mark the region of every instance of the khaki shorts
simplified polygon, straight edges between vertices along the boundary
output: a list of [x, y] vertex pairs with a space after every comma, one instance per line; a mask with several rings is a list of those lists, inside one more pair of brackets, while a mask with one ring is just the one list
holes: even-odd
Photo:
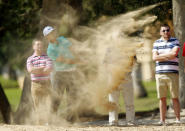
[[179, 75], [175, 73], [166, 73], [164, 74], [157, 74], [155, 75], [156, 79], [157, 92], [158, 98], [167, 97], [168, 89], [169, 87], [170, 93], [172, 98], [178, 98], [179, 96]]

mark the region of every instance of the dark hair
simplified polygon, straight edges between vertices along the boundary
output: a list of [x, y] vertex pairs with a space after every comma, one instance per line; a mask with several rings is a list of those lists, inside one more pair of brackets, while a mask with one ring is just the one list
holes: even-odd
[[170, 26], [169, 25], [165, 23], [166, 24], [162, 24], [161, 27], [168, 27], [170, 30]]

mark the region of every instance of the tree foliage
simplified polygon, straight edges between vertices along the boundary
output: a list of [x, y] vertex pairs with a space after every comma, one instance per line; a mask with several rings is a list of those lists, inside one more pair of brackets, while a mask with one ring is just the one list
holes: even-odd
[[[0, 68], [3, 65], [8, 64], [20, 67], [22, 65], [20, 61], [21, 56], [25, 53], [25, 50], [29, 47], [27, 43], [30, 43], [29, 39], [33, 38], [37, 33], [39, 29], [40, 16], [44, 0], [1, 0], [0, 3], [0, 33]], [[158, 16], [159, 20], [163, 20], [166, 19], [166, 15], [168, 11], [172, 7], [171, 0], [114, 0], [66, 0], [62, 1], [58, 0], [57, 3], [64, 3], [68, 4], [78, 11], [80, 15], [80, 24], [87, 24], [98, 19], [100, 17], [104, 15], [107, 16], [113, 16], [140, 8], [149, 5], [157, 3], [166, 1], [167, 3], [160, 6], [156, 8], [150, 12]]]
[[86, 22], [88, 22], [92, 20], [96, 20], [98, 18], [103, 15], [109, 16], [113, 16], [119, 14], [134, 10], [148, 5], [164, 2], [166, 2], [166, 4], [164, 4], [158, 7], [151, 11], [151, 13], [157, 15], [160, 20], [164, 20], [166, 17], [167, 12], [168, 14], [168, 10], [172, 8], [171, 0], [129, 0], [131, 1], [127, 0], [83, 0], [82, 3], [82, 12], [83, 16], [82, 20], [83, 20]]
[[24, 49], [24, 42], [21, 42], [21, 40], [28, 39], [32, 37], [37, 32], [38, 28], [37, 24], [39, 21], [39, 12], [41, 8], [42, 4], [42, 1], [40, 0], [1, 0], [0, 7], [0, 13], [1, 11], [0, 18], [0, 44], [0, 67], [4, 64], [8, 64], [6, 63], [13, 64], [17, 62], [13, 61], [10, 60], [15, 59], [17, 55], [20, 55]]

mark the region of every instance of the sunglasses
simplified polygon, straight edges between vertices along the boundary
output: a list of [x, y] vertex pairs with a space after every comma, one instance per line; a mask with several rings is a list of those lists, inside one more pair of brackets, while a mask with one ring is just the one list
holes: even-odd
[[162, 30], [162, 32], [169, 32], [171, 30], [168, 29], [166, 30]]

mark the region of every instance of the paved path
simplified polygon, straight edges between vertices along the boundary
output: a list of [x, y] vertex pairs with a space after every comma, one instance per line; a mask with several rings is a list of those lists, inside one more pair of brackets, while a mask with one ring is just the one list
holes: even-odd
[[175, 119], [173, 111], [169, 110], [167, 114], [167, 118], [166, 120], [168, 124], [169, 125], [164, 126], [160, 126], [156, 123], [159, 121], [159, 114], [158, 114], [151, 116], [146, 117], [141, 119], [142, 118], [137, 118], [138, 125], [134, 126], [126, 126], [125, 120], [124, 119], [120, 119], [119, 122], [119, 126], [108, 126], [108, 121], [106, 120], [87, 122], [82, 123], [78, 123], [74, 125], [68, 126], [41, 126], [23, 125], [9, 125], [1, 124], [0, 127], [0, 131], [185, 131], [185, 110], [182, 110], [181, 113], [182, 118], [181, 116], [182, 123], [180, 124], [174, 124], [174, 121]]
[[[158, 121], [159, 123], [159, 112], [158, 114], [149, 116], [144, 118], [138, 117], [138, 118], [136, 117], [137, 126], [143, 125], [148, 126], [159, 126]], [[166, 120], [167, 126], [174, 125], [178, 125], [180, 124], [175, 124], [174, 121], [175, 121], [175, 117], [174, 113], [172, 109], [169, 109], [167, 113]], [[86, 122], [82, 123], [85, 125], [98, 126], [108, 126], [108, 120], [97, 120], [99, 121]], [[181, 110], [181, 124], [179, 125], [184, 125], [185, 127], [185, 109], [183, 110]], [[125, 120], [126, 119], [119, 119], [119, 123], [118, 121], [119, 125], [117, 126], [127, 126]]]

